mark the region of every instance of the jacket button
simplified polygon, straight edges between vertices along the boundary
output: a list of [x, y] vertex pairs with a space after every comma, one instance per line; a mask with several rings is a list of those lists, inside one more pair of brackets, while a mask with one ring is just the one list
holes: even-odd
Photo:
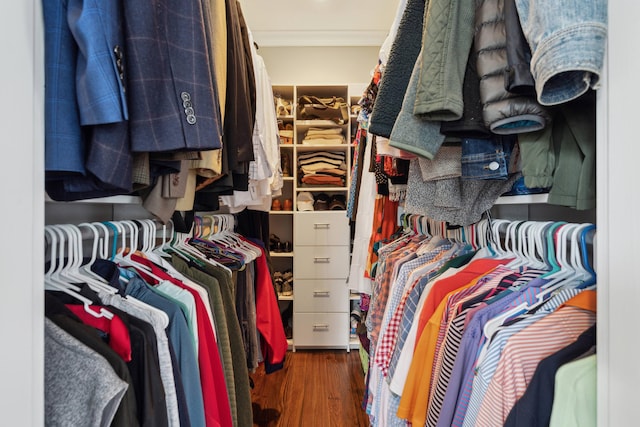
[[182, 92], [181, 95], [181, 99], [184, 101], [190, 101], [191, 99], [190, 94], [187, 92]]
[[187, 115], [187, 122], [192, 125], [196, 123], [196, 119], [195, 115]]
[[498, 162], [494, 161], [489, 164], [489, 169], [492, 170], [497, 170], [499, 167], [500, 166]]

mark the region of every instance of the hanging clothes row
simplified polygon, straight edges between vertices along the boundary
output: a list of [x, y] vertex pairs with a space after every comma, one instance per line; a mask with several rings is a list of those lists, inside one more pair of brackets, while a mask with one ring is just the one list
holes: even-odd
[[[443, 223], [415, 215], [403, 217], [404, 229], [377, 248], [378, 262], [373, 274], [374, 285], [365, 322], [369, 346], [369, 363], [365, 404], [373, 426], [427, 425], [432, 426], [538, 426], [573, 415], [594, 420], [594, 405], [585, 416], [583, 404], [594, 397], [596, 383], [584, 382], [575, 391], [576, 399], [570, 403], [556, 404], [554, 388], [583, 376], [594, 375], [594, 357], [589, 362], [578, 360], [595, 352], [595, 273], [588, 262], [594, 225], [551, 222], [485, 220], [473, 225], [451, 229]], [[560, 367], [574, 360], [579, 367], [562, 369], [573, 373], [556, 374]]]
[[272, 106], [273, 94], [264, 63], [259, 55], [237, 0], [187, 1], [174, 4], [163, 0], [145, 0], [84, 3], [76, 0], [66, 3], [43, 2], [45, 61], [45, 164], [46, 190], [51, 199], [65, 201], [134, 193], [143, 197], [143, 206], [164, 223], [175, 210], [217, 211], [219, 194], [240, 198], [228, 200], [234, 207], [252, 205], [268, 211], [272, 192], [278, 194], [281, 185], [277, 122]]
[[[45, 227], [48, 249], [45, 279], [45, 415], [54, 425], [183, 426], [253, 426], [249, 374], [263, 361], [268, 373], [281, 368], [286, 354], [287, 344], [262, 243], [234, 233], [234, 217], [230, 215], [211, 215], [197, 218], [190, 233], [168, 232], [165, 225], [160, 232], [153, 220], [119, 221], [73, 225], [50, 225]], [[90, 245], [90, 254], [85, 255], [84, 245]], [[162, 239], [158, 244], [156, 236], [161, 233]]]

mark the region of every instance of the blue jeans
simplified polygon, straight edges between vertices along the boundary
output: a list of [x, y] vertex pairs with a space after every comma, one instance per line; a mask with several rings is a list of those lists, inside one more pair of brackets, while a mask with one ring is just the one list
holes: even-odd
[[508, 168], [511, 156], [516, 139], [515, 136], [496, 136], [491, 139], [463, 139], [461, 143], [462, 149], [461, 170], [462, 168], [462, 179], [474, 180], [491, 179], [496, 179], [503, 180], [507, 179], [509, 172]]

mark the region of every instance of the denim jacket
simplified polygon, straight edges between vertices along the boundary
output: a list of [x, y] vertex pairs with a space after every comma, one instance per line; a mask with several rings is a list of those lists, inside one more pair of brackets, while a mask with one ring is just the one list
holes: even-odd
[[541, 105], [554, 105], [567, 102], [580, 96], [590, 88], [597, 89], [603, 65], [607, 30], [607, 0], [584, 1], [580, 0], [553, 0], [543, 2], [539, 0], [516, 0], [516, 5], [522, 28], [532, 50], [531, 69], [535, 80], [538, 99]]

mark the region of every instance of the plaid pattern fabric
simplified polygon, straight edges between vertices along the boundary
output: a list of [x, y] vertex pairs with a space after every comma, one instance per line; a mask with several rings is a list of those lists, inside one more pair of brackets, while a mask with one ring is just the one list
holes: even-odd
[[80, 125], [80, 115], [76, 97], [76, 64], [78, 48], [67, 22], [68, 11], [66, 7], [69, 3], [54, 1], [42, 1], [44, 23], [45, 65], [45, 171], [50, 172], [72, 174], [84, 174], [85, 145]]
[[[397, 343], [392, 353], [389, 368], [389, 375], [393, 377], [401, 353], [412, 325], [414, 321], [417, 308], [420, 299], [428, 283], [436, 277], [441, 266], [446, 260], [442, 260], [438, 264], [440, 267], [433, 269], [421, 276], [408, 297], [402, 317], [398, 334]], [[452, 254], [450, 258], [461, 255], [465, 252], [464, 248], [462, 251]]]
[[437, 270], [444, 261], [439, 263], [433, 262], [441, 259], [443, 253], [452, 247], [451, 243], [447, 242], [428, 253], [409, 262], [402, 266], [401, 271], [394, 285], [394, 292], [387, 310], [389, 314], [388, 321], [382, 337], [379, 342], [375, 357], [376, 364], [381, 367], [383, 374], [387, 377], [391, 355], [395, 347], [402, 317], [407, 299], [417, 282], [411, 283], [408, 288], [405, 286], [408, 275], [415, 269], [427, 263], [434, 263], [434, 270]]
[[67, 21], [78, 47], [78, 54], [76, 66], [76, 95], [79, 108], [81, 125], [88, 125], [120, 122], [128, 118], [127, 108], [123, 83], [124, 75], [119, 73], [123, 68], [121, 55], [124, 44], [122, 28], [122, 2], [118, 0], [113, 1], [83, 0], [69, 0]]
[[124, 55], [130, 123], [131, 147], [134, 152], [147, 151], [152, 152], [177, 150], [206, 150], [221, 148], [221, 127], [218, 103], [214, 101], [213, 82], [209, 64], [210, 60], [206, 43], [202, 11], [198, 0], [128, 0], [123, 3], [124, 8], [126, 47]]
[[[390, 286], [392, 282], [394, 265], [397, 260], [410, 254], [419, 246], [419, 242], [426, 238], [423, 236], [414, 236], [408, 240], [403, 238], [399, 242], [391, 244], [389, 250], [385, 247], [381, 248], [378, 255], [378, 271], [373, 283], [372, 296], [370, 307], [366, 322], [372, 345], [372, 351], [376, 348], [378, 336], [389, 294]], [[403, 245], [402, 250], [395, 250]]]

